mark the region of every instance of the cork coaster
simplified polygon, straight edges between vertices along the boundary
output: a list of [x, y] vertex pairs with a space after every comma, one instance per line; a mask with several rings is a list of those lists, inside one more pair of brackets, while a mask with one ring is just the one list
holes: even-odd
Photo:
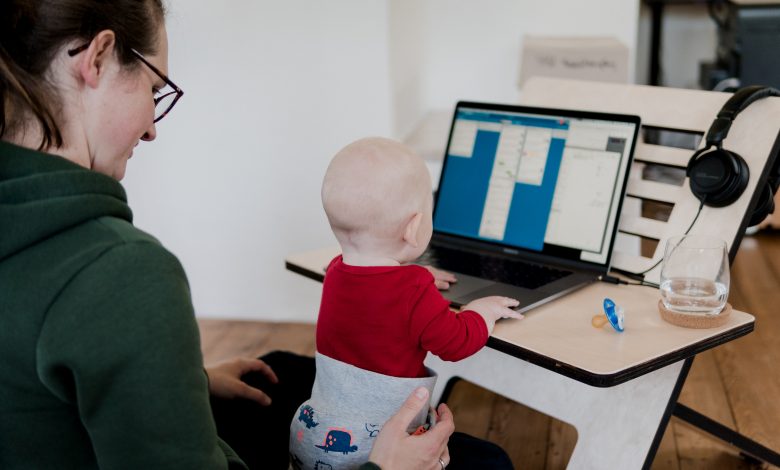
[[658, 307], [661, 317], [666, 321], [670, 323], [681, 327], [702, 329], [718, 327], [723, 325], [728, 321], [732, 308], [728, 302], [719, 314], [713, 315], [695, 315], [679, 313], [668, 310], [664, 305], [662, 300], [659, 300]]

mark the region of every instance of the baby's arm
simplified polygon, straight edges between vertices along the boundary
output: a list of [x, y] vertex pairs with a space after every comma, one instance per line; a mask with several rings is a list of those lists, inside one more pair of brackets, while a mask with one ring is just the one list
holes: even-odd
[[488, 335], [492, 332], [496, 321], [501, 318], [509, 318], [522, 319], [523, 315], [509, 308], [519, 306], [519, 302], [515, 299], [499, 296], [492, 296], [476, 299], [463, 307], [464, 311], [470, 310], [479, 314], [484, 320], [488, 329]]
[[448, 301], [442, 297], [434, 285], [432, 276], [427, 273], [425, 280], [416, 297], [412, 299], [411, 318], [411, 333], [418, 339], [421, 348], [434, 354], [447, 361], [458, 361], [475, 353], [485, 345], [496, 319], [506, 316], [522, 318], [522, 316], [493, 300], [498, 297], [476, 300], [474, 307], [482, 311], [464, 310], [456, 314], [450, 310]]

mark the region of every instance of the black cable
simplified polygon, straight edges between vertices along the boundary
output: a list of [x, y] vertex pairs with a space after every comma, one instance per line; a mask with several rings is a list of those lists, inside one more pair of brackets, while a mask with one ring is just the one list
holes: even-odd
[[[620, 272], [624, 273], [630, 277], [637, 276], [642, 276], [655, 268], [664, 260], [663, 256], [660, 260], [646, 270], [636, 273], [619, 269]], [[689, 234], [699, 217], [705, 204], [706, 198], [703, 198], [696, 214], [690, 225], [684, 233], [684, 236]], [[612, 278], [612, 276], [600, 276], [598, 279], [607, 282], [611, 282], [615, 284], [618, 284], [622, 282], [613, 282], [607, 278]], [[643, 280], [640, 282], [644, 282]]]
[[632, 285], [648, 287], [655, 289], [659, 289], [661, 287], [657, 284], [645, 281], [641, 281], [639, 282], [633, 283], [629, 282], [625, 282], [626, 285]]
[[658, 289], [660, 285], [646, 281], [632, 282], [626, 281], [622, 279], [612, 276], [607, 275], [603, 275], [598, 277], [599, 281], [610, 283], [618, 285], [631, 285], [649, 287], [656, 289]]
[[[701, 213], [704, 206], [704, 198], [701, 202], [696, 215], [686, 231], [684, 232], [684, 236], [689, 234], [690, 231], [698, 219]], [[664, 260], [663, 256], [661, 259], [649, 268], [641, 272], [635, 273], [629, 273], [638, 276], [644, 275], [658, 266]]]

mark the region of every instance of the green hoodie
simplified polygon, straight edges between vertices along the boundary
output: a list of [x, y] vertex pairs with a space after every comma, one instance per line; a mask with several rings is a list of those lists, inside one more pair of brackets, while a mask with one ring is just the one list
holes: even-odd
[[186, 277], [178, 260], [153, 238], [135, 228], [122, 186], [114, 179], [86, 169], [64, 159], [0, 142], [0, 467], [5, 470], [27, 468], [77, 468], [188, 469], [245, 468], [242, 462], [217, 436], [210, 409], [198, 333]]

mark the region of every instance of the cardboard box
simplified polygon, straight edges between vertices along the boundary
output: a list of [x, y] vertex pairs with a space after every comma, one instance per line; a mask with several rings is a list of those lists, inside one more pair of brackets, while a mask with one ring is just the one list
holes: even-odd
[[621, 83], [628, 83], [628, 48], [615, 38], [607, 37], [550, 37], [524, 36], [518, 84], [521, 88], [527, 79], [533, 76], [542, 76]]

